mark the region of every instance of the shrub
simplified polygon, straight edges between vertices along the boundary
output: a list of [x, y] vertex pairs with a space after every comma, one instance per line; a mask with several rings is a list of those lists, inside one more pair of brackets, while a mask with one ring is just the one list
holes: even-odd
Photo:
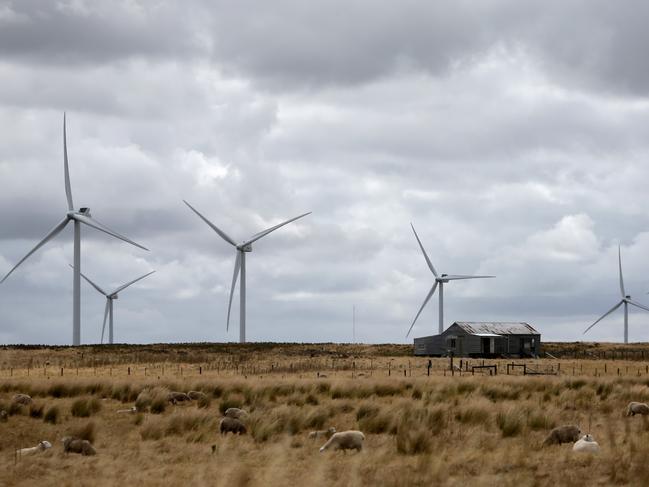
[[523, 424], [520, 414], [512, 411], [506, 412], [501, 411], [496, 416], [496, 423], [501, 431], [503, 437], [512, 437], [517, 436], [522, 432]]
[[58, 423], [60, 412], [58, 406], [51, 406], [45, 413], [44, 418], [43, 416], [44, 421], [49, 423], [54, 424]]

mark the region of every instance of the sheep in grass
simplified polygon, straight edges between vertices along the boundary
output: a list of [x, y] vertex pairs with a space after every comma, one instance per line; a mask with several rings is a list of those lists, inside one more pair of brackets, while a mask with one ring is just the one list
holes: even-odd
[[227, 417], [237, 419], [243, 418], [247, 416], [249, 414], [244, 410], [239, 408], [233, 407], [231, 407], [226, 410], [224, 415]]
[[328, 440], [335, 432], [336, 434], [336, 428], [332, 427], [326, 430], [311, 431], [308, 436], [311, 439], [327, 438]]
[[220, 422], [219, 426], [221, 434], [226, 434], [230, 432], [237, 434], [246, 434], [247, 430], [245, 426], [239, 419], [230, 417], [224, 417]]
[[17, 394], [13, 396], [12, 402], [15, 404], [25, 405], [29, 405], [32, 404], [33, 400], [32, 399], [29, 395], [25, 394]]
[[324, 452], [325, 450], [333, 448], [335, 450], [339, 449], [345, 451], [350, 449], [354, 449], [358, 451], [362, 451], [363, 442], [365, 438], [363, 433], [359, 431], [351, 430], [347, 431], [334, 433], [328, 441], [320, 448], [320, 452]]
[[15, 451], [19, 457], [20, 457], [34, 454], [43, 451], [52, 447], [51, 443], [47, 441], [41, 441], [37, 446], [28, 448], [23, 448]]
[[546, 446], [556, 444], [569, 443], [574, 442], [578, 440], [581, 434], [579, 427], [574, 425], [563, 425], [553, 429], [543, 442], [543, 446]]
[[132, 407], [127, 409], [121, 409], [116, 411], [117, 414], [126, 414], [130, 413], [132, 414], [137, 412], [137, 407], [135, 406]]
[[573, 445], [573, 452], [598, 453], [600, 449], [598, 443], [594, 439], [592, 435], [586, 434]]
[[634, 402], [630, 402], [627, 407], [626, 416], [633, 416], [637, 414], [644, 415], [649, 415], [649, 406], [645, 403]]
[[186, 394], [181, 392], [169, 392], [168, 396], [168, 400], [171, 404], [175, 405], [178, 403], [191, 401], [190, 397]]
[[199, 391], [189, 391], [187, 394], [190, 399], [193, 400], [207, 399], [207, 395], [203, 392]]
[[65, 437], [61, 440], [64, 447], [64, 452], [69, 453], [78, 453], [82, 455], [87, 456], [95, 455], [96, 451], [92, 445], [88, 440], [84, 440], [72, 437]]

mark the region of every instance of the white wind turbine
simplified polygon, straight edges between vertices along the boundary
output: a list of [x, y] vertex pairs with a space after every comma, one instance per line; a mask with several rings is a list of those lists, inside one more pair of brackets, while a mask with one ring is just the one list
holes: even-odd
[[288, 220], [265, 230], [254, 235], [247, 240], [238, 244], [229, 236], [217, 227], [187, 202], [183, 200], [186, 205], [195, 213], [222, 238], [231, 245], [235, 247], [237, 253], [236, 258], [229, 300], [226, 326], [226, 330], [229, 330], [229, 321], [234, 290], [239, 274], [241, 275], [240, 288], [240, 343], [245, 343], [246, 339], [246, 276], [245, 253], [252, 251], [252, 243], [258, 240], [285, 225], [311, 214], [311, 211]]
[[413, 321], [406, 336], [408, 337], [414, 325], [424, 308], [439, 285], [439, 335], [444, 331], [444, 315], [443, 292], [444, 284], [454, 280], [459, 280], [483, 278], [493, 278], [496, 276], [470, 275], [453, 275], [443, 274], [439, 275], [428, 257], [412, 223], [410, 223], [418, 243], [422, 251], [427, 264], [429, 268], [435, 277], [435, 281]]
[[0, 284], [4, 282], [14, 270], [36, 251], [61, 232], [68, 223], [73, 222], [74, 230], [74, 262], [73, 285], [73, 345], [80, 345], [80, 251], [80, 243], [81, 223], [108, 234], [142, 249], [149, 250], [144, 247], [108, 228], [91, 217], [89, 207], [83, 207], [78, 210], [74, 210], [69, 173], [68, 163], [66, 133], [66, 118], [64, 113], [63, 128], [64, 172], [65, 189], [68, 206], [68, 210], [63, 220], [59, 223], [28, 253], [2, 278]]
[[587, 332], [603, 319], [610, 314], [617, 310], [620, 306], [624, 305], [624, 343], [628, 344], [628, 305], [630, 304], [646, 311], [649, 311], [649, 307], [640, 304], [632, 300], [630, 295], [626, 295], [623, 278], [621, 259], [621, 251], [618, 245], [619, 282], [621, 295], [621, 300], [612, 308], [603, 315], [585, 330], [584, 334]]
[[[109, 344], [114, 344], [113, 313], [113, 304], [114, 300], [118, 299], [118, 293], [135, 283], [156, 272], [152, 271], [120, 286], [110, 293], [105, 291], [81, 272], [81, 276], [93, 287], [101, 294], [106, 297], [106, 303], [102, 329], [101, 342], [103, 345], [103, 341], [107, 317], [109, 320]], [[74, 269], [72, 265], [69, 266]]]

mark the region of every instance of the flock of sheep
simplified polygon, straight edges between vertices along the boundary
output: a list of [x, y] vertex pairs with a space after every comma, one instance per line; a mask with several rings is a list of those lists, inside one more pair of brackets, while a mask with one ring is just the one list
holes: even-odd
[[[330, 449], [339, 450], [362, 450], [363, 442], [365, 438], [362, 432], [353, 430], [349, 431], [337, 432], [333, 427], [326, 430], [309, 432], [309, 439], [327, 438], [327, 442], [320, 448], [320, 453]], [[243, 409], [232, 407], [227, 409], [219, 423], [219, 430], [221, 434], [233, 433], [239, 435], [248, 433], [245, 424], [248, 413]], [[76, 453], [86, 456], [95, 455], [96, 451], [92, 444], [87, 440], [71, 436], [67, 436], [61, 439], [65, 453]], [[191, 391], [187, 393], [171, 391], [167, 394], [166, 399], [170, 404], [175, 405], [207, 398], [206, 394], [200, 391]], [[35, 454], [51, 448], [52, 444], [45, 440], [40, 442], [35, 446], [16, 450], [16, 455], [20, 457]], [[144, 412], [137, 405], [142, 402], [140, 396], [148, 395], [150, 391], [143, 391], [136, 400], [136, 405], [130, 408], [115, 411], [118, 414]], [[32, 398], [26, 394], [17, 394], [12, 398], [12, 403], [28, 406], [32, 404]], [[1, 410], [0, 417], [7, 419], [6, 411]]]
[[[567, 443], [574, 443], [572, 450], [578, 452], [597, 453], [600, 449], [599, 445], [590, 433], [583, 435], [579, 427], [575, 425], [563, 425], [553, 429], [543, 442], [544, 446]], [[320, 449], [320, 453], [329, 449], [338, 450], [362, 450], [365, 437], [361, 431], [353, 430], [338, 432], [332, 427], [326, 430], [314, 431], [309, 433], [308, 437], [314, 440], [324, 438], [328, 439]], [[248, 433], [245, 424], [248, 414], [245, 410], [234, 407], [227, 409], [219, 423], [219, 430], [221, 434], [233, 433], [239, 435]], [[64, 452], [85, 455], [95, 455], [96, 451], [91, 443], [84, 439], [67, 436], [62, 439]], [[173, 405], [189, 402], [206, 398], [205, 393], [198, 391], [189, 391], [188, 393], [178, 392], [169, 392], [166, 397], [168, 402]], [[53, 446], [49, 441], [41, 441], [37, 446], [16, 450], [16, 455], [20, 457], [45, 451]], [[649, 405], [637, 402], [631, 402], [627, 407], [626, 416], [649, 415]], [[13, 398], [13, 403], [29, 406], [32, 402], [32, 398], [25, 394], [16, 394]], [[117, 413], [135, 413], [140, 411], [137, 406], [139, 400], [135, 400], [137, 405], [127, 409], [118, 410]], [[7, 414], [4, 410], [0, 412], [0, 417], [5, 418]]]
[[[579, 427], [575, 425], [565, 425], [553, 429], [543, 442], [543, 446], [574, 442], [572, 450], [576, 452], [598, 453], [600, 449], [599, 445], [590, 433], [581, 436], [582, 433]], [[626, 412], [626, 416], [645, 415], [649, 415], [649, 405], [637, 402], [631, 402], [627, 407]]]

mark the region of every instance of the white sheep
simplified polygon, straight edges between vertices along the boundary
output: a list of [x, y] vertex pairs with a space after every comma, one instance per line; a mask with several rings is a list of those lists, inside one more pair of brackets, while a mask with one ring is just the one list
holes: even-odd
[[363, 442], [365, 438], [364, 434], [362, 432], [354, 430], [334, 433], [328, 441], [320, 448], [320, 452], [323, 452], [328, 449], [332, 448], [335, 450], [339, 449], [344, 451], [350, 449], [354, 449], [358, 451], [362, 450]]
[[121, 409], [116, 411], [117, 414], [123, 414], [132, 413], [136, 413], [137, 411], [137, 407], [135, 406], [132, 407], [127, 409]]
[[598, 453], [600, 449], [599, 445], [594, 439], [592, 435], [586, 434], [573, 445], [573, 451], [578, 452], [594, 453]]
[[227, 417], [236, 419], [240, 419], [245, 417], [249, 414], [244, 410], [239, 408], [231, 407], [226, 410], [224, 415]]
[[43, 451], [52, 447], [51, 443], [47, 441], [41, 441], [37, 446], [28, 448], [23, 448], [15, 451], [19, 457], [20, 457], [37, 453]]
[[325, 430], [311, 431], [308, 436], [311, 439], [326, 438], [330, 438], [335, 432], [336, 434], [336, 427], [332, 427], [327, 430]]
[[634, 402], [630, 402], [628, 406], [627, 405], [627, 409], [626, 416], [633, 416], [637, 414], [644, 415], [649, 415], [649, 406], [645, 403]]

